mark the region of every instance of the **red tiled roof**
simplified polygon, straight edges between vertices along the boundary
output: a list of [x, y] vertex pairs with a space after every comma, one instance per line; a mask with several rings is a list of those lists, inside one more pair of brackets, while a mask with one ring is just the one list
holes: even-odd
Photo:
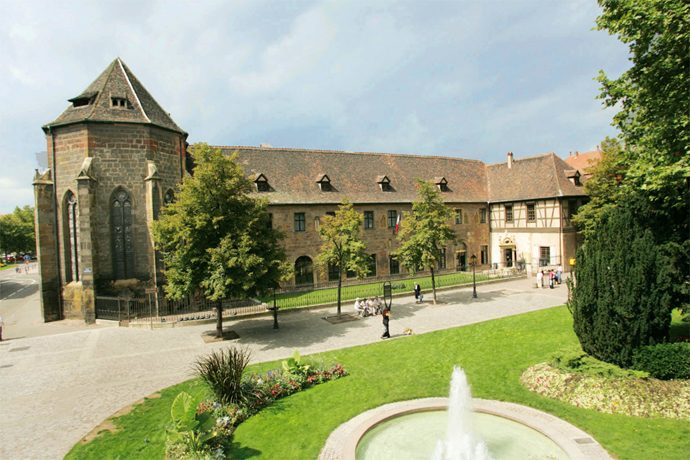
[[564, 161], [573, 168], [579, 170], [582, 175], [591, 175], [589, 168], [601, 160], [602, 153], [600, 150], [585, 152], [579, 152], [571, 153]]

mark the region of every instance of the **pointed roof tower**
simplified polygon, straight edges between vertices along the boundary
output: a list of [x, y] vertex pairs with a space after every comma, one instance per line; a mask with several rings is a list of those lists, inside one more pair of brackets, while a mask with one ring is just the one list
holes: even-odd
[[159, 105], [120, 58], [116, 58], [81, 94], [70, 99], [71, 104], [59, 117], [44, 126], [44, 131], [49, 128], [83, 122], [119, 122], [145, 124], [149, 124], [187, 135]]

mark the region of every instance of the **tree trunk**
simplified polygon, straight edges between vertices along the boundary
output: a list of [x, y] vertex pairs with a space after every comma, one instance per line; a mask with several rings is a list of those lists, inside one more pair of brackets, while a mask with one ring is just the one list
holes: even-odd
[[216, 308], [217, 315], [216, 328], [216, 338], [222, 339], [223, 335], [223, 321], [222, 312], [223, 314], [222, 300], [218, 302]]
[[432, 294], [434, 306], [437, 303], [435, 281], [434, 269], [432, 266], [430, 269], [431, 274], [432, 288]]
[[339, 318], [341, 315], [341, 297], [342, 277], [342, 270], [340, 267], [339, 271], [339, 275], [337, 291], [337, 314]]

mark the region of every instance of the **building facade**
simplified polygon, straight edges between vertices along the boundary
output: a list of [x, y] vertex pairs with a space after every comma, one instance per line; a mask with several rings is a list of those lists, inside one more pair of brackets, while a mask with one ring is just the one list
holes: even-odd
[[[386, 277], [405, 273], [393, 255], [398, 247], [396, 229], [404, 225], [412, 203], [417, 197], [417, 180], [433, 182], [452, 211], [451, 226], [457, 237], [444, 248], [438, 270], [466, 270], [472, 255], [476, 255], [480, 269], [523, 267], [532, 270], [539, 266], [564, 264], [574, 253], [578, 238], [569, 218], [586, 198], [577, 172], [552, 153], [516, 161], [510, 153], [505, 164], [488, 165], [480, 161], [448, 157], [260, 147], [220, 147], [227, 155], [237, 152], [237, 160], [254, 183], [256, 195], [268, 199], [272, 225], [282, 231], [288, 260], [295, 268], [294, 286], [320, 286], [330, 282], [337, 276], [332, 270], [314, 266], [321, 244], [318, 232], [322, 217], [334, 211], [345, 198], [363, 215], [362, 235], [369, 252], [371, 277]], [[159, 105], [122, 61], [117, 58], [84, 92], [69, 100], [71, 104], [58, 118], [43, 127], [48, 145], [48, 170], [34, 178], [37, 239], [44, 319], [81, 318], [90, 323], [96, 319], [95, 296], [132, 283], [156, 286], [162, 282], [161, 268], [151, 237], [151, 225], [166, 202], [173, 200], [177, 184], [188, 174], [187, 135]]]

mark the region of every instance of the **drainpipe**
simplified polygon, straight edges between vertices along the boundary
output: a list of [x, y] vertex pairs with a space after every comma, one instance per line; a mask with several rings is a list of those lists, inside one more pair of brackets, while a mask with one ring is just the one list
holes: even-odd
[[58, 201], [57, 182], [56, 159], [56, 148], [55, 135], [51, 127], [49, 125], [48, 129], [51, 136], [52, 160], [52, 171], [53, 189], [54, 189], [52, 206], [54, 221], [54, 230], [53, 234], [55, 243], [55, 248], [57, 272], [57, 282], [58, 280], [57, 292], [59, 312], [59, 318], [64, 319], [62, 292], [61, 259], [60, 255], [59, 234]]

